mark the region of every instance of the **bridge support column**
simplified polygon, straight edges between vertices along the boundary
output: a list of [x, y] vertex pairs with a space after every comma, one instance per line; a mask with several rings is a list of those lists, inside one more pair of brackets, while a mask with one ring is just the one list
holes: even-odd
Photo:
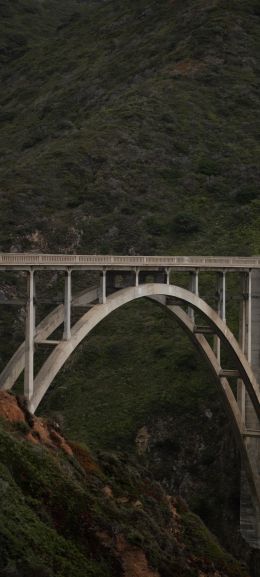
[[[254, 322], [255, 324], [256, 305], [256, 301], [258, 297], [258, 281], [260, 284], [260, 276], [258, 272], [254, 270], [253, 277], [253, 287], [254, 295], [252, 300], [252, 273], [250, 271], [242, 276], [242, 295], [243, 297], [240, 309], [239, 338], [239, 342], [242, 350], [245, 354], [249, 362], [253, 365], [255, 365], [254, 359], [252, 364], [252, 312], [254, 317]], [[239, 379], [237, 386], [237, 391], [238, 401], [245, 427], [249, 425], [247, 416], [246, 415], [246, 405], [249, 401], [251, 405], [249, 398], [246, 398], [246, 393], [244, 383]], [[260, 351], [260, 335], [258, 344], [257, 344], [258, 338], [254, 333], [253, 337], [255, 342], [254, 345], [254, 357], [257, 358], [258, 354], [258, 345]], [[260, 374], [259, 370], [255, 370], [255, 374], [259, 381]], [[259, 361], [259, 369], [260, 367], [260, 359]], [[253, 303], [253, 310], [252, 309], [252, 304]]]
[[[240, 315], [240, 344], [242, 349], [245, 353], [251, 365], [258, 382], [260, 382], [260, 271], [256, 270], [243, 276], [243, 298]], [[260, 423], [248, 394], [245, 389], [244, 383], [240, 379], [238, 382], [238, 401], [246, 430], [249, 434], [245, 439], [247, 450], [251, 457], [251, 462], [255, 464], [255, 477], [258, 481], [260, 488]], [[255, 502], [252, 497], [250, 487], [244, 471], [242, 469], [241, 478], [240, 515], [240, 521], [241, 533], [245, 540], [253, 547], [260, 548], [260, 504]], [[250, 436], [250, 432], [255, 432], [254, 436]]]
[[[248, 295], [247, 318], [247, 357], [249, 362], [251, 363], [252, 361], [252, 273], [253, 272], [249, 271], [248, 276]], [[256, 296], [257, 284], [257, 279], [255, 275], [254, 280], [254, 290], [255, 294], [254, 297], [254, 301], [255, 301]], [[256, 303], [254, 302], [254, 314], [256, 311]], [[258, 367], [258, 374], [259, 372], [259, 365]], [[259, 277], [258, 281], [260, 281]]]
[[170, 283], [170, 268], [166, 268], [165, 270], [166, 274], [166, 284], [169, 285]]
[[[217, 286], [217, 291], [218, 303], [217, 307], [218, 313], [224, 322], [226, 322], [226, 272], [224, 271], [218, 275]], [[214, 351], [216, 356], [219, 363], [221, 362], [221, 345], [219, 337], [215, 336], [214, 341]]]
[[[191, 273], [190, 280], [190, 291], [194, 293], [194, 294], [198, 296], [199, 294], [199, 281], [198, 270], [195, 270], [197, 271]], [[192, 321], [194, 322], [195, 320], [195, 313], [193, 308], [189, 307], [188, 310], [188, 314]]]
[[25, 358], [24, 381], [24, 394], [28, 401], [32, 398], [33, 394], [34, 376], [34, 346], [35, 324], [35, 306], [34, 302], [35, 290], [35, 284], [34, 271], [31, 269], [29, 272], [27, 282], [27, 294], [26, 315], [25, 338]]
[[71, 271], [69, 268], [66, 272], [65, 281], [65, 288], [64, 309], [64, 326], [63, 339], [68, 341], [71, 337], [71, 302], [72, 298], [71, 283]]
[[[239, 343], [241, 347], [242, 352], [251, 360], [251, 334], [249, 338], [249, 329], [251, 333], [252, 305], [251, 288], [251, 279], [249, 280], [249, 275], [243, 273], [241, 276], [242, 300], [240, 308], [239, 336]], [[243, 382], [240, 378], [237, 383], [237, 394], [238, 402], [244, 424], [246, 424], [246, 419], [245, 410], [246, 400], [245, 396], [246, 392], [245, 387]]]
[[99, 303], [101, 304], [105, 304], [106, 302], [106, 270], [103, 270], [101, 278], [99, 299]]
[[139, 271], [138, 267], [135, 271], [135, 286], [138, 286], [139, 284]]

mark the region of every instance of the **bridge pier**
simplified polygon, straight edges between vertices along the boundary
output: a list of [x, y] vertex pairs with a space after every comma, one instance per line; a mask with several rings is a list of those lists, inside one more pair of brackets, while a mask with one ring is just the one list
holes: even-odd
[[166, 268], [165, 270], [166, 276], [166, 284], [169, 285], [170, 283], [170, 272], [171, 272], [170, 268]]
[[[257, 270], [244, 275], [242, 280], [243, 286], [243, 299], [241, 307], [240, 326], [240, 344], [243, 352], [245, 352], [259, 383], [260, 377], [260, 271]], [[260, 423], [250, 398], [246, 390], [243, 382], [239, 379], [238, 384], [238, 400], [243, 421], [245, 425], [245, 444], [252, 463], [254, 463], [254, 475], [260, 490]], [[245, 540], [254, 548], [260, 548], [260, 508], [259, 503], [256, 503], [252, 496], [251, 490], [244, 470], [242, 468], [241, 479], [240, 512], [240, 521], [241, 533]]]
[[35, 270], [31, 269], [28, 274], [27, 281], [27, 295], [26, 312], [25, 335], [25, 359], [24, 382], [24, 393], [27, 399], [31, 399], [33, 395], [34, 375], [34, 347], [35, 325], [35, 280], [34, 271]]
[[64, 326], [63, 339], [68, 341], [71, 337], [71, 309], [72, 293], [72, 289], [71, 270], [69, 269], [68, 268], [65, 274], [65, 285], [64, 308]]
[[106, 303], [107, 291], [107, 271], [104, 269], [102, 272], [100, 280], [99, 302], [100, 304], [104, 304]]
[[[190, 273], [190, 291], [196, 295], [198, 296], [199, 294], [199, 274], [198, 270], [195, 271]], [[193, 308], [192, 307], [188, 307], [188, 314], [190, 318], [194, 323], [195, 320], [195, 313]]]
[[[222, 273], [218, 273], [217, 284], [217, 310], [220, 317], [226, 323], [226, 273], [224, 270]], [[221, 362], [221, 343], [219, 337], [215, 335], [214, 340], [214, 351], [216, 356], [219, 363]]]

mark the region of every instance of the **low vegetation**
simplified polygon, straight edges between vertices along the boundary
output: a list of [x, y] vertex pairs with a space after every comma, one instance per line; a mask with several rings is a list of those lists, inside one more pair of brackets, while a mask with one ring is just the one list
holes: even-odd
[[94, 457], [86, 446], [66, 442], [52, 425], [30, 416], [16, 402], [12, 396], [5, 394], [1, 401], [1, 413], [8, 414], [8, 420], [1, 416], [0, 429], [0, 475], [1, 493], [0, 518], [0, 540], [1, 548], [0, 577], [77, 577], [137, 577], [142, 574], [146, 577], [196, 577], [202, 574], [206, 577], [247, 577], [247, 571], [223, 550], [198, 517], [191, 513], [182, 500], [167, 496], [159, 484], [152, 480], [148, 472], [125, 454], [100, 452]]

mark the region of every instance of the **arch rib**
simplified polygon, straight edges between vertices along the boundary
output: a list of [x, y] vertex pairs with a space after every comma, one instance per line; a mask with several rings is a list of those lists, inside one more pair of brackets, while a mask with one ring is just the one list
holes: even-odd
[[99, 304], [83, 315], [79, 321], [73, 327], [71, 333], [71, 340], [59, 343], [43, 365], [35, 379], [34, 388], [34, 393], [30, 403], [31, 410], [35, 411], [46, 391], [53, 380], [65, 362], [78, 345], [96, 325], [112, 312], [123, 305], [140, 298], [160, 295], [173, 297], [193, 307], [204, 314], [213, 326], [218, 336], [227, 344], [234, 354], [236, 361], [237, 367], [244, 382], [259, 419], [260, 417], [260, 395], [259, 388], [251, 368], [247, 360], [241, 350], [234, 336], [215, 311], [204, 301], [196, 295], [180, 287], [173, 285], [154, 283], [127, 288], [115, 293], [108, 298], [106, 304]]
[[[156, 300], [158, 295], [171, 296], [183, 303], [188, 304], [203, 313], [214, 328], [221, 340], [227, 343], [233, 352], [238, 367], [259, 417], [259, 388], [251, 369], [236, 340], [231, 332], [215, 311], [208, 306], [202, 299], [186, 290], [176, 286], [155, 283], [124, 289], [110, 296], [105, 304], [98, 304], [80, 318], [72, 329], [71, 339], [60, 343], [46, 361], [36, 377], [34, 385], [34, 394], [30, 402], [30, 410], [35, 411], [49, 386], [70, 355], [93, 328], [114, 310], [133, 300], [144, 297]], [[231, 388], [226, 378], [221, 375], [221, 367], [209, 344], [203, 335], [194, 332], [194, 323], [179, 306], [170, 306], [166, 309], [174, 315], [181, 325], [191, 337], [193, 341], [200, 350], [207, 361], [216, 378], [226, 406], [240, 450], [251, 488], [255, 504], [260, 503], [260, 487], [258, 473], [243, 438], [244, 427], [240, 411]], [[161, 302], [159, 297], [159, 303], [164, 306]]]
[[260, 500], [260, 489], [258, 469], [255, 460], [247, 449], [243, 436], [244, 430], [244, 426], [243, 419], [233, 392], [226, 377], [221, 377], [221, 367], [217, 358], [204, 335], [193, 333], [194, 324], [190, 317], [185, 313], [181, 307], [175, 306], [167, 306], [167, 310], [171, 312], [181, 326], [193, 341], [195, 345], [200, 351], [207, 362], [209, 367], [214, 375], [222, 396], [227, 413], [230, 419], [233, 431], [240, 451], [241, 457], [247, 476], [248, 481], [251, 489], [251, 493], [256, 511], [259, 510]]

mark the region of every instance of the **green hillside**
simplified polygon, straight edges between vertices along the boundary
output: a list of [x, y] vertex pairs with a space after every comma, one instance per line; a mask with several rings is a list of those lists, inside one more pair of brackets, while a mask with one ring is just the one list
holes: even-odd
[[127, 253], [129, 249], [142, 253], [185, 253], [254, 254], [259, 251], [258, 226], [259, 202], [257, 182], [259, 153], [257, 112], [259, 108], [259, 10], [257, 1], [155, 1], [59, 2], [28, 2], [1, 2], [2, 49], [1, 86], [0, 98], [2, 127], [0, 140], [1, 166], [1, 249], [6, 250], [13, 246], [22, 250], [34, 249], [66, 251]]
[[[0, 398], [0, 478], [2, 498], [0, 504], [0, 542], [1, 546], [0, 577], [173, 577], [196, 577], [202, 574], [206, 577], [247, 577], [247, 570], [223, 550], [198, 517], [191, 513], [183, 501], [168, 496], [159, 485], [152, 480], [147, 471], [122, 454], [99, 453], [98, 457], [92, 456], [86, 446], [75, 444], [69, 445], [50, 424], [35, 419], [24, 413], [13, 398], [2, 392]], [[8, 414], [8, 420], [2, 416]]]

